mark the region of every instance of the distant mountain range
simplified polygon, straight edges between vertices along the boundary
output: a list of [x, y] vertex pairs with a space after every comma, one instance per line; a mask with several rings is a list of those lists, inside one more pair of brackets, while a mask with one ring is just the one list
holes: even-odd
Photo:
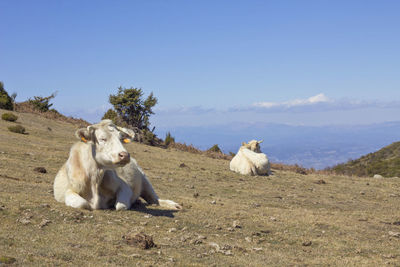
[[369, 153], [374, 152], [392, 143], [400, 140], [400, 121], [368, 125], [350, 126], [296, 126], [280, 124], [245, 124], [241, 123], [203, 127], [176, 127], [172, 129], [162, 128], [156, 129], [156, 133], [163, 139], [167, 131], [170, 131], [177, 141], [188, 144], [192, 144], [201, 149], [207, 149], [216, 143], [225, 153], [232, 152], [236, 153], [242, 142], [254, 139], [261, 140], [265, 140], [261, 147], [263, 152], [266, 153], [272, 162], [279, 162], [289, 164], [297, 164], [309, 168], [321, 169], [341, 163], [346, 162], [351, 159], [356, 159]]
[[335, 172], [347, 175], [369, 176], [373, 176], [377, 174], [383, 175], [385, 177], [393, 177], [395, 176], [400, 177], [400, 142], [395, 142], [390, 145], [383, 148], [376, 152], [367, 154], [358, 159], [350, 161], [346, 163], [340, 164], [332, 168]]

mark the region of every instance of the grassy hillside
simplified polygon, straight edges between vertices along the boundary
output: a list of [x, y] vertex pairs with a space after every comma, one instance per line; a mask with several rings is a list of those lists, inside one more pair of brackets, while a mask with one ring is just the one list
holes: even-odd
[[400, 177], [400, 142], [396, 142], [392, 144], [383, 148], [376, 152], [368, 154], [356, 160], [352, 160], [346, 163], [337, 165], [330, 169], [337, 173], [349, 175], [368, 176], [372, 177], [376, 174], [379, 174], [385, 177]]
[[[172, 199], [184, 205], [184, 210], [175, 212], [152, 206], [139, 205], [130, 211], [117, 212], [113, 210], [86, 211], [73, 209], [55, 201], [52, 195], [52, 185], [55, 174], [67, 158], [70, 146], [75, 142], [74, 134], [75, 126], [64, 122], [54, 121], [31, 114], [16, 114], [20, 117], [17, 122], [23, 125], [29, 134], [25, 135], [8, 132], [7, 127], [14, 123], [0, 120], [0, 262], [9, 262], [17, 266], [190, 266], [296, 266], [300, 265], [343, 266], [381, 266], [385, 264], [400, 265], [400, 216], [398, 212], [400, 196], [400, 180], [391, 178], [385, 179], [359, 178], [339, 176], [303, 175], [286, 171], [275, 170], [271, 177], [249, 177], [229, 172], [229, 161], [193, 154], [172, 149], [164, 149], [133, 143], [126, 146], [145, 171], [160, 197]], [[126, 242], [126, 238], [140, 232], [152, 236], [157, 247], [145, 250]], [[48, 173], [34, 172], [35, 167], [45, 167]]]

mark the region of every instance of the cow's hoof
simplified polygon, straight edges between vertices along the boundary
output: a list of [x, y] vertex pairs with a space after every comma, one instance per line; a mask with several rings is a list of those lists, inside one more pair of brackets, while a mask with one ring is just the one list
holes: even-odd
[[124, 210], [128, 210], [128, 208], [125, 204], [118, 202], [115, 207], [115, 208], [117, 211]]

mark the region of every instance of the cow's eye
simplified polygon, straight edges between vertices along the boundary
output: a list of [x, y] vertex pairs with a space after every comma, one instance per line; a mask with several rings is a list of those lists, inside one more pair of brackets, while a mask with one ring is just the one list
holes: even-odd
[[108, 140], [105, 138], [101, 138], [100, 141], [102, 142], [106, 142]]

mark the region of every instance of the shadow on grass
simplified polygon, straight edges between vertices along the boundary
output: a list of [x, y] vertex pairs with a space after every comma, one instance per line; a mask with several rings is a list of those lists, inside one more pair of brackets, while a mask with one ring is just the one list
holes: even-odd
[[149, 209], [148, 206], [151, 206], [158, 207], [160, 206], [145, 204], [142, 202], [135, 202], [137, 203], [133, 204], [130, 210], [132, 210], [148, 214], [154, 216], [161, 216], [165, 217], [174, 218], [174, 213], [178, 211], [176, 210], [167, 210], [153, 209]]

